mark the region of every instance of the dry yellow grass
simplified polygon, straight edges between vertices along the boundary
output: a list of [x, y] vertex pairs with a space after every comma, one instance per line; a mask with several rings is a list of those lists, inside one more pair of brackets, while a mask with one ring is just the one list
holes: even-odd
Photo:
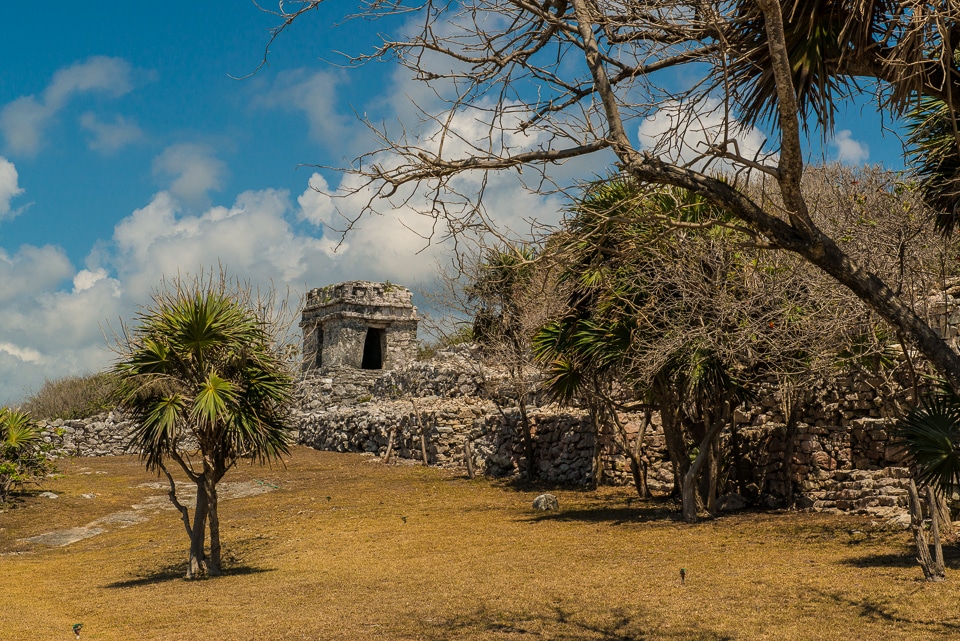
[[[364, 457], [295, 449], [285, 470], [244, 466], [230, 473], [225, 481], [260, 481], [280, 488], [268, 493], [226, 501], [221, 505], [227, 575], [216, 580], [182, 581], [186, 537], [174, 511], [150, 512], [148, 520], [63, 547], [22, 543], [20, 539], [53, 530], [80, 526], [163, 493], [140, 484], [155, 481], [133, 458], [80, 459], [63, 464], [64, 477], [46, 484], [60, 499], [31, 498], [24, 507], [0, 513], [0, 568], [4, 588], [0, 641], [72, 639], [71, 624], [83, 622], [83, 640], [118, 640], [469, 639], [474, 640], [553, 639], [911, 639], [960, 638], [958, 556], [951, 556], [948, 583], [925, 584], [911, 558], [908, 535], [873, 525], [869, 519], [807, 514], [742, 514], [691, 526], [674, 521], [675, 513], [662, 504], [635, 501], [628, 490], [558, 491], [562, 512], [541, 517], [529, 509], [536, 492], [485, 480], [471, 481], [449, 472], [406, 466], [383, 466]], [[687, 585], [680, 586], [679, 568], [687, 568]]]

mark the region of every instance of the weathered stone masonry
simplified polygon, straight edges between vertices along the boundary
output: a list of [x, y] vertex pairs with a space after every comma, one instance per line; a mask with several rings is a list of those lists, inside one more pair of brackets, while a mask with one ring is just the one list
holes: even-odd
[[418, 318], [416, 309], [412, 304], [412, 293], [406, 288], [394, 284], [365, 281], [351, 281], [312, 290], [308, 292], [300, 326], [303, 332], [303, 370], [338, 368], [343, 367], [374, 370], [395, 368], [416, 358], [417, 350], [416, 335]]

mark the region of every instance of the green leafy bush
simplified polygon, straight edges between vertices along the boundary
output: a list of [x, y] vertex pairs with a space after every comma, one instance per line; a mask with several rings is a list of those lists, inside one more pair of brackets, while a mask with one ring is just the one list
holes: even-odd
[[47, 448], [43, 442], [38, 428], [27, 412], [1, 407], [0, 412], [0, 503], [6, 502], [10, 494], [28, 483], [37, 482], [54, 468], [47, 454]]

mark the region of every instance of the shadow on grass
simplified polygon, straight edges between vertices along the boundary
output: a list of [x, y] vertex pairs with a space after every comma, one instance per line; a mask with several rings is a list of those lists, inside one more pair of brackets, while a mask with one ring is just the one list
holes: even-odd
[[663, 505], [652, 505], [646, 503], [633, 507], [629, 506], [609, 507], [602, 506], [593, 508], [581, 509], [562, 509], [558, 511], [539, 512], [519, 520], [529, 522], [557, 521], [564, 522], [608, 523], [612, 525], [618, 525], [629, 523], [656, 521], [675, 521], [680, 519], [680, 513], [670, 502]]
[[911, 618], [908, 613], [905, 615], [895, 607], [896, 603], [869, 597], [858, 599], [852, 598], [839, 592], [830, 592], [822, 590], [813, 590], [811, 594], [834, 603], [854, 610], [861, 619], [869, 619], [905, 625], [915, 626], [929, 631], [929, 635], [925, 635], [921, 638], [958, 638], [954, 636], [960, 631], [960, 620], [956, 617], [941, 617], [934, 620], [927, 619]]
[[[118, 589], [154, 585], [179, 580], [185, 580], [186, 564], [167, 567], [140, 577], [114, 582], [106, 585], [105, 588]], [[239, 576], [256, 574], [275, 571], [273, 570], [242, 565], [223, 568], [221, 576]]]
[[[901, 554], [874, 554], [852, 557], [840, 562], [845, 565], [861, 568], [875, 568], [879, 567], [900, 568], [916, 567], [919, 572], [919, 566], [916, 560], [915, 548], [911, 546], [904, 546]], [[960, 568], [960, 549], [952, 545], [943, 547], [944, 562], [947, 568], [956, 569]]]
[[603, 616], [601, 622], [588, 622], [559, 606], [553, 605], [550, 612], [538, 613], [506, 613], [490, 611], [486, 608], [429, 626], [424, 626], [423, 631], [428, 638], [441, 639], [476, 636], [495, 632], [499, 638], [553, 638], [588, 639], [600, 641], [643, 641], [655, 639], [685, 641], [692, 639], [707, 641], [731, 641], [733, 637], [692, 625], [679, 630], [648, 629], [635, 614], [617, 608]]

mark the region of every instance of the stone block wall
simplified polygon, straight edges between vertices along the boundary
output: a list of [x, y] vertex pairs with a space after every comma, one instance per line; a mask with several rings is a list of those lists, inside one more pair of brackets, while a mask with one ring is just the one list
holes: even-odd
[[[892, 420], [883, 416], [889, 398], [881, 380], [847, 377], [817, 383], [812, 399], [800, 413], [790, 449], [776, 388], [771, 385], [754, 406], [736, 414], [736, 437], [741, 461], [728, 461], [730, 476], [751, 500], [774, 506], [791, 492], [800, 507], [870, 511], [905, 507], [909, 472], [901, 466], [898, 448], [889, 435]], [[394, 429], [394, 450], [400, 458], [421, 459], [416, 405], [426, 427], [429, 464], [451, 467], [464, 467], [464, 440], [471, 440], [475, 469], [496, 476], [513, 474], [523, 467], [524, 454], [519, 431], [519, 412], [509, 394], [502, 394], [504, 379], [472, 363], [459, 362], [447, 353], [435, 361], [420, 363], [367, 380], [368, 388], [350, 382], [353, 400], [332, 394], [335, 378], [328, 379], [331, 392], [304, 393], [305, 402], [294, 413], [302, 443], [320, 449], [385, 454], [390, 434]], [[545, 482], [579, 485], [591, 483], [594, 454], [601, 456], [603, 483], [628, 484], [633, 482], [628, 459], [619, 451], [610, 435], [597, 435], [585, 411], [546, 405], [528, 409], [534, 433], [537, 475]], [[648, 485], [656, 494], [670, 492], [674, 483], [662, 431], [655, 416], [643, 439]], [[638, 415], [623, 415], [628, 431], [635, 434], [643, 418]], [[784, 458], [792, 448], [790, 468], [787, 475]]]
[[[468, 350], [441, 353], [437, 359], [392, 371], [344, 369], [307, 373], [300, 382], [291, 415], [301, 443], [318, 449], [384, 455], [393, 434], [393, 454], [401, 459], [421, 460], [420, 433], [424, 430], [430, 465], [461, 468], [465, 466], [465, 442], [470, 441], [474, 467], [481, 473], [497, 476], [512, 475], [524, 467], [519, 414], [503, 375], [478, 366]], [[812, 402], [805, 405], [789, 442], [775, 389], [771, 387], [752, 408], [737, 412], [735, 437], [741, 460], [728, 460], [726, 473], [748, 498], [770, 506], [792, 491], [798, 505], [805, 508], [875, 511], [905, 507], [909, 471], [901, 466], [899, 450], [891, 435], [892, 420], [884, 416], [893, 397], [884, 390], [880, 381], [843, 377], [816, 385]], [[604, 483], [629, 484], [633, 482], [628, 459], [619, 451], [610, 435], [597, 435], [585, 411], [546, 405], [527, 410], [533, 427], [537, 473], [544, 482], [573, 485], [591, 484], [594, 456], [600, 455]], [[115, 412], [90, 419], [42, 422], [42, 434], [58, 456], [99, 456], [125, 454], [133, 423]], [[673, 478], [657, 414], [645, 433], [644, 446], [648, 486], [656, 493], [667, 493], [673, 488]], [[636, 434], [643, 416], [626, 414], [621, 417], [629, 433]], [[785, 458], [791, 449], [789, 475], [785, 470]]]
[[68, 420], [58, 419], [39, 422], [41, 437], [44, 442], [53, 446], [52, 454], [57, 457], [76, 456], [109, 456], [127, 454], [126, 445], [135, 426], [133, 422], [114, 412], [110, 412], [99, 416], [87, 419]]

